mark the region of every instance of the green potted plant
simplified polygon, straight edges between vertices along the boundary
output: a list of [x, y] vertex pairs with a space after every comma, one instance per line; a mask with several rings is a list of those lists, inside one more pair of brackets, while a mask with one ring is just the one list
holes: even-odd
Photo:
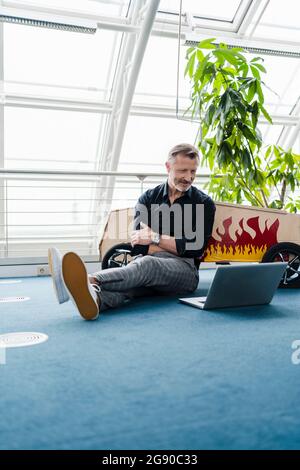
[[[211, 177], [207, 186], [210, 193], [216, 200], [237, 203], [247, 201], [252, 205], [282, 209], [295, 213], [300, 207], [300, 199], [294, 196], [295, 189], [299, 187], [300, 171], [300, 156], [293, 153], [291, 149], [286, 150], [274, 145], [263, 148], [261, 133], [257, 125], [259, 117], [264, 116], [271, 125], [273, 121], [264, 106], [263, 82], [261, 76], [266, 71], [259, 56], [248, 60], [239, 48], [228, 48], [224, 43], [217, 46], [212, 43], [215, 39], [208, 39], [200, 42], [196, 47], [190, 47], [187, 51], [187, 62], [185, 72], [191, 83], [191, 104], [187, 111], [193, 119], [199, 120], [200, 124], [199, 141], [198, 145], [202, 153], [202, 163], [208, 166], [211, 172]], [[207, 50], [206, 55], [202, 50]]]

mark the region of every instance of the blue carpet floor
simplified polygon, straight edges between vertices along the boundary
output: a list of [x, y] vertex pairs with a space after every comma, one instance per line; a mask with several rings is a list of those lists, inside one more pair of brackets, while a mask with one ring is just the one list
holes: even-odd
[[[50, 278], [26, 278], [19, 284], [0, 284], [0, 296], [27, 295], [32, 298], [28, 302], [0, 304], [0, 334], [18, 331], [34, 331], [49, 334], [49, 340], [41, 345], [7, 350], [7, 365], [0, 365], [0, 449], [206, 449], [300, 449], [300, 366], [293, 365], [291, 343], [300, 337], [300, 290], [278, 290], [270, 306], [212, 311], [203, 311], [180, 304], [176, 298], [159, 297], [139, 299], [125, 307], [104, 313], [97, 322], [84, 322], [75, 312], [71, 302], [60, 306], [56, 302]], [[212, 278], [213, 270], [202, 272], [197, 295], [204, 295]]]

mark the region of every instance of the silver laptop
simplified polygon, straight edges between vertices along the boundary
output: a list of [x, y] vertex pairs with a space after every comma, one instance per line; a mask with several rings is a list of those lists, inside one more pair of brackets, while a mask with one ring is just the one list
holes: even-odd
[[282, 262], [276, 262], [274, 263], [267, 263], [219, 266], [216, 272], [206, 297], [199, 297], [179, 298], [180, 301], [189, 305], [202, 309], [215, 309], [229, 307], [235, 307], [257, 305], [270, 303], [277, 288], [282, 278], [288, 263]]

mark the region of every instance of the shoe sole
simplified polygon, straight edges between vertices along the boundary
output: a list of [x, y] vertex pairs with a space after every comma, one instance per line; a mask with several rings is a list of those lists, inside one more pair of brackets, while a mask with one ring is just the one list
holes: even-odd
[[77, 308], [81, 316], [86, 320], [95, 320], [99, 315], [99, 308], [92, 296], [89, 290], [87, 272], [84, 264], [79, 256], [75, 253], [70, 252], [64, 255], [62, 262], [62, 272], [64, 281], [71, 297], [74, 301]]
[[56, 253], [50, 248], [49, 250], [48, 248], [48, 260], [49, 268], [53, 283], [54, 290], [58, 301], [60, 305], [61, 304], [66, 302], [70, 299], [69, 298], [68, 294], [63, 284], [63, 280], [62, 280], [60, 275], [59, 274], [59, 268], [55, 269], [54, 264], [54, 257]]

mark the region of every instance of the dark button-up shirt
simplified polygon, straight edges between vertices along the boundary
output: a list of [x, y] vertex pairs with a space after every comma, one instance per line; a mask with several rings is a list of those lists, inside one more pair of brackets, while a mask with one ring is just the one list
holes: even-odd
[[[196, 266], [199, 266], [201, 256], [202, 256], [212, 232], [215, 213], [215, 205], [211, 198], [202, 191], [193, 186], [180, 197], [171, 204], [168, 192], [168, 181], [144, 192], [140, 197], [135, 208], [134, 224], [135, 230], [139, 230], [141, 221], [150, 227], [155, 232], [173, 237], [175, 236], [175, 240], [177, 252], [180, 257], [194, 258]], [[189, 232], [196, 232], [196, 229], [203, 229], [203, 243], [201, 247], [195, 250], [187, 248], [187, 243], [194, 240], [185, 236], [186, 232], [184, 224], [188, 225]], [[166, 225], [163, 223], [162, 216], [154, 217], [156, 208], [165, 204], [170, 208], [170, 220], [167, 232], [165, 229]], [[174, 222], [174, 215], [173, 211], [176, 212], [176, 205], [181, 205], [179, 212], [181, 219], [179, 216], [179, 223], [182, 234], [180, 237], [176, 237], [177, 231]], [[196, 206], [199, 204], [203, 205], [204, 211], [204, 228], [196, 225], [200, 223], [196, 216]], [[132, 251], [133, 256], [139, 254], [145, 255], [148, 253], [149, 245], [135, 245]], [[176, 222], [178, 225], [178, 220], [176, 217]]]

